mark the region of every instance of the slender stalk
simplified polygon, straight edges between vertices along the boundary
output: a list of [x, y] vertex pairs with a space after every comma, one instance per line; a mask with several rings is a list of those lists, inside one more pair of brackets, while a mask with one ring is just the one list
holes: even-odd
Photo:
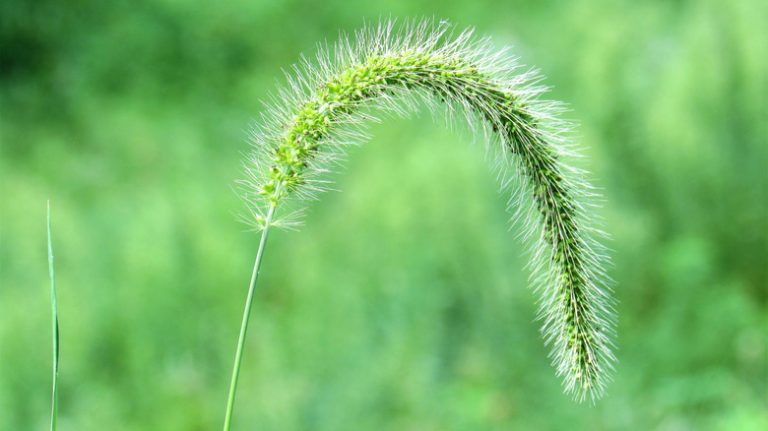
[[275, 210], [274, 204], [269, 207], [268, 212], [266, 216], [257, 253], [254, 264], [239, 334], [233, 369], [231, 379], [226, 410], [223, 431], [229, 431], [231, 427], [232, 416], [234, 405], [236, 391], [238, 382], [245, 340], [253, 299], [255, 287], [257, 281], [270, 226]]
[[52, 400], [50, 430], [55, 431], [57, 426], [58, 402], [58, 384], [59, 358], [59, 329], [55, 278], [53, 249], [52, 245], [50, 200], [47, 203], [47, 238], [48, 262], [50, 281], [52, 324], [53, 359], [52, 374]]

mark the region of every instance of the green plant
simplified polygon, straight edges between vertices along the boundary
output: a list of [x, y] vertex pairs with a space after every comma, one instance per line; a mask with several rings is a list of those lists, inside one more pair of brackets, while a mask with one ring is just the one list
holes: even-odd
[[[540, 314], [546, 343], [552, 346], [552, 360], [564, 382], [565, 390], [580, 400], [602, 395], [614, 358], [611, 352], [612, 305], [603, 270], [607, 259], [596, 239], [601, 234], [586, 217], [593, 191], [583, 178], [583, 172], [567, 164], [565, 159], [575, 154], [566, 136], [570, 126], [556, 117], [563, 110], [559, 104], [537, 99], [546, 89], [538, 85], [539, 75], [532, 71], [517, 73], [522, 67], [502, 51], [493, 51], [488, 39], [474, 40], [471, 29], [452, 36], [450, 26], [423, 21], [397, 28], [391, 22], [357, 33], [354, 40], [341, 39], [332, 55], [321, 49], [316, 65], [305, 59], [253, 135], [253, 150], [245, 162], [246, 177], [241, 183], [251, 218], [262, 232], [243, 317], [228, 400], [224, 429], [229, 430], [250, 308], [269, 229], [273, 226], [294, 223], [301, 210], [288, 202], [312, 198], [327, 187], [325, 175], [343, 155], [345, 145], [361, 140], [360, 126], [381, 111], [399, 111], [415, 98], [446, 104], [449, 114], [462, 111], [471, 125], [481, 127], [491, 145], [504, 187], [518, 184], [509, 208], [515, 208], [515, 218], [524, 220], [528, 239], [533, 239], [532, 266], [540, 299]], [[507, 175], [509, 166], [517, 166], [516, 182]]]
[[58, 407], [58, 383], [59, 361], [59, 329], [57, 299], [55, 277], [53, 248], [52, 243], [51, 211], [50, 206], [50, 201], [47, 202], [47, 241], [48, 263], [50, 282], [51, 308], [52, 318], [52, 350], [53, 354], [52, 371], [52, 400], [50, 430], [55, 431], [57, 427]]

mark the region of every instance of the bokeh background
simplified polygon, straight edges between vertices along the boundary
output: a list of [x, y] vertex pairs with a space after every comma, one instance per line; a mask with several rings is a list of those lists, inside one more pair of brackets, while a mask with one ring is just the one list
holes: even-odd
[[50, 318], [45, 246], [45, 201], [52, 199], [62, 335], [61, 430], [208, 430], [220, 428], [243, 301], [258, 238], [235, 219], [243, 206], [233, 189], [249, 127], [286, 68], [321, 42], [381, 17], [437, 17], [475, 28], [543, 70], [554, 97], [570, 105], [595, 183], [605, 191], [606, 203], [601, 212], [611, 236], [618, 307], [618, 369], [605, 399], [580, 406], [563, 394], [538, 332], [533, 293], [528, 289], [524, 247], [508, 227], [505, 200], [484, 160], [482, 144], [464, 130], [452, 131], [423, 111], [408, 119], [392, 118], [371, 127], [373, 141], [353, 151], [334, 191], [311, 205], [303, 230], [272, 235], [253, 312], [236, 412], [236, 429], [285, 430], [768, 430], [768, 289], [768, 3], [762, 0], [707, 1], [395, 1], [389, 2], [233, 0], [222, 2], [171, 0], [2, 0], [0, 14], [0, 430], [45, 430], [50, 412]]

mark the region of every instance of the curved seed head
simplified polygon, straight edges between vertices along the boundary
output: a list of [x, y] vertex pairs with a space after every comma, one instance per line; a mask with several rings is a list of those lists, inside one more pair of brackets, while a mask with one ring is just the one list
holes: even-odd
[[[594, 227], [595, 216], [589, 203], [596, 196], [581, 172], [565, 161], [578, 154], [567, 138], [571, 125], [558, 118], [563, 109], [559, 104], [539, 99], [544, 90], [537, 72], [524, 69], [504, 51], [494, 50], [488, 40], [474, 38], [471, 30], [458, 32], [443, 22], [418, 21], [399, 26], [387, 21], [339, 41], [332, 49], [321, 47], [316, 61], [303, 60], [289, 77], [287, 87], [280, 91], [252, 135], [252, 151], [245, 163], [245, 177], [240, 183], [255, 224], [262, 227], [268, 210], [290, 208], [287, 202], [308, 200], [329, 186], [325, 176], [343, 156], [345, 145], [365, 140], [361, 130], [364, 122], [375, 119], [370, 112], [405, 112], [416, 98], [428, 101], [429, 105], [444, 104], [451, 117], [457, 112], [465, 115], [470, 125], [484, 133], [505, 188], [516, 183], [509, 205], [532, 247], [533, 284], [539, 296], [539, 313], [545, 342], [551, 346], [551, 359], [568, 392], [580, 400], [601, 396], [616, 359], [611, 352], [614, 321], [608, 280], [603, 272], [608, 260], [598, 239], [603, 235]], [[274, 224], [294, 225], [296, 213], [286, 212]]]

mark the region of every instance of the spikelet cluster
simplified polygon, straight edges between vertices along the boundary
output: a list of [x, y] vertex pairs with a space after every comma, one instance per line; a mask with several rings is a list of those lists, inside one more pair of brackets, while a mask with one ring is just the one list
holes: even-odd
[[382, 112], [407, 112], [419, 99], [432, 106], [443, 105], [451, 120], [455, 113], [462, 114], [475, 130], [479, 129], [488, 144], [503, 187], [511, 190], [510, 208], [532, 247], [532, 280], [539, 299], [539, 312], [544, 340], [551, 348], [551, 359], [568, 392], [578, 400], [599, 398], [609, 380], [615, 358], [611, 353], [614, 323], [609, 283], [603, 271], [608, 261], [598, 240], [603, 235], [595, 227], [591, 204], [596, 196], [580, 171], [566, 161], [578, 155], [567, 138], [570, 125], [558, 118], [564, 109], [558, 104], [540, 99], [545, 89], [537, 72], [524, 69], [503, 50], [495, 50], [488, 39], [476, 39], [470, 29], [459, 32], [443, 22], [420, 21], [398, 25], [388, 21], [371, 26], [348, 38], [344, 37], [332, 48], [321, 47], [316, 60], [303, 59], [289, 75], [288, 85], [276, 96], [252, 134], [252, 150], [245, 163], [246, 176], [241, 183], [252, 221], [259, 226], [293, 223], [297, 205], [289, 203], [315, 198], [317, 192], [329, 188], [325, 175], [344, 155], [345, 146], [366, 140], [361, 127]]

